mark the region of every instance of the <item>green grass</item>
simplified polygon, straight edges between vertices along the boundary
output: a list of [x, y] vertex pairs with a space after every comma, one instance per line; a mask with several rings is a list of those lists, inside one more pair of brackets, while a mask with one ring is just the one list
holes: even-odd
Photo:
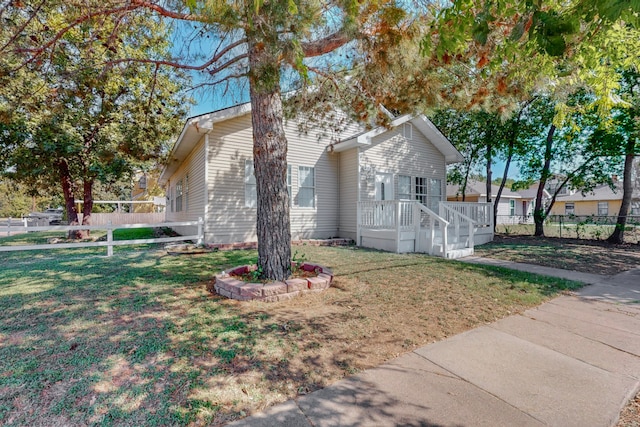
[[[248, 305], [227, 301], [205, 292], [205, 284], [215, 272], [256, 261], [256, 251], [215, 252], [192, 256], [170, 256], [161, 250], [121, 247], [113, 258], [104, 257], [104, 248], [0, 253], [0, 425], [159, 425], [218, 424], [295, 395], [297, 391], [311, 389], [334, 378], [333, 369], [348, 374], [360, 369], [355, 360], [368, 358], [379, 341], [395, 345], [390, 355], [484, 321], [490, 321], [516, 308], [529, 307], [578, 284], [503, 269], [463, 264], [419, 255], [399, 255], [349, 248], [298, 248], [307, 258], [335, 269], [336, 286], [308, 304], [302, 299], [282, 304], [253, 303]], [[46, 241], [47, 235], [32, 233], [0, 240], [0, 244], [21, 244]], [[145, 238], [149, 230], [124, 230], [117, 238]], [[431, 327], [436, 328], [420, 339], [408, 329], [414, 325], [421, 335]], [[388, 323], [386, 315], [398, 316], [398, 324]], [[321, 365], [321, 355], [326, 353], [327, 365]]]
[[[544, 232], [547, 237], [557, 237], [587, 240], [606, 240], [615, 229], [615, 224], [574, 223], [566, 223], [560, 224], [556, 222], [549, 222], [544, 224]], [[495, 231], [506, 235], [516, 236], [520, 235], [527, 236], [533, 236], [535, 229], [534, 224], [498, 224]], [[625, 241], [628, 243], [636, 243], [640, 242], [640, 227], [636, 226], [627, 226], [625, 229]]]

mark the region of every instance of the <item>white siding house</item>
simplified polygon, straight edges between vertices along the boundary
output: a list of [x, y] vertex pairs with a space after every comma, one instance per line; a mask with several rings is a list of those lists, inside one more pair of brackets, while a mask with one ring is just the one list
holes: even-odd
[[[393, 119], [390, 127], [367, 130], [355, 124], [346, 125], [341, 134], [331, 138], [324, 136], [320, 130], [307, 133], [301, 131], [296, 120], [285, 121], [285, 131], [288, 142], [288, 181], [291, 198], [291, 239], [343, 237], [358, 240], [360, 227], [359, 202], [368, 201], [416, 200], [437, 211], [438, 202], [446, 200], [446, 164], [462, 160], [461, 156], [426, 117], [403, 116]], [[253, 175], [253, 145], [250, 104], [244, 104], [189, 119], [175, 145], [160, 178], [160, 183], [166, 187], [168, 202], [167, 221], [205, 218], [205, 243], [221, 243], [256, 242], [255, 179]], [[194, 230], [176, 230], [186, 234]]]

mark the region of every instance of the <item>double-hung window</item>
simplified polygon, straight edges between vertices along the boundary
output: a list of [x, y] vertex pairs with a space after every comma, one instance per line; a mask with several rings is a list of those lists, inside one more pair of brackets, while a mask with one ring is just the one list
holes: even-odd
[[287, 189], [289, 197], [289, 204], [291, 207], [292, 203], [292, 167], [291, 165], [287, 165]]
[[181, 178], [176, 184], [175, 209], [177, 213], [182, 211], [183, 193], [183, 181]]
[[398, 175], [398, 200], [411, 200], [411, 176]]
[[567, 202], [565, 204], [565, 215], [574, 215], [575, 213], [575, 205], [572, 201], [571, 203]]
[[254, 171], [254, 165], [253, 160], [245, 160], [245, 172], [244, 176], [245, 190], [245, 207], [253, 208], [257, 207], [257, 194], [256, 181]]
[[509, 202], [509, 216], [515, 216], [515, 201], [514, 199], [510, 199]]
[[598, 215], [601, 216], [607, 216], [608, 214], [608, 202], [604, 201], [605, 202], [598, 202]]
[[188, 212], [188, 202], [189, 192], [188, 177], [188, 173], [184, 178], [183, 190], [184, 196], [184, 210]]
[[640, 202], [632, 202], [631, 205], [631, 209], [630, 211], [631, 215], [640, 215]]
[[297, 198], [299, 207], [308, 207], [315, 208], [315, 167], [299, 166], [298, 177], [299, 186]]

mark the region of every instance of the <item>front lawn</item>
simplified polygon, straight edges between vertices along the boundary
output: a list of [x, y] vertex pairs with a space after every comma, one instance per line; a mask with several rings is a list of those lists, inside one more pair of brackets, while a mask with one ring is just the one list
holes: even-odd
[[558, 268], [596, 274], [613, 275], [640, 266], [640, 245], [627, 243], [621, 245], [611, 244], [605, 241], [591, 240], [582, 240], [566, 238], [496, 234], [494, 241], [475, 248], [475, 255], [486, 257]]
[[121, 248], [112, 259], [103, 256], [104, 249], [0, 253], [0, 424], [27, 426], [40, 425], [217, 425], [325, 386], [338, 379], [373, 366], [420, 346], [531, 307], [562, 291], [578, 286], [574, 283], [500, 269], [464, 264], [421, 255], [400, 255], [350, 248], [297, 247], [298, 255], [333, 268], [336, 278], [329, 291], [279, 303], [240, 303], [209, 294], [204, 288], [215, 272], [237, 265], [255, 262], [255, 251], [218, 252], [189, 256], [169, 256], [164, 251]]

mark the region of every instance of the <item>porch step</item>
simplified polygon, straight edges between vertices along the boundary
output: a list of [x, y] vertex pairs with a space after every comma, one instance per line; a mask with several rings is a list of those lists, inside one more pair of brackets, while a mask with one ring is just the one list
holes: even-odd
[[[449, 251], [448, 249], [446, 259], [455, 259], [473, 255], [475, 249], [462, 246], [452, 249], [450, 245]], [[434, 245], [434, 250], [433, 255], [443, 257], [442, 243]]]
[[456, 259], [465, 257], [470, 256], [474, 254], [474, 249], [472, 248], [464, 248], [462, 249], [456, 249], [450, 250], [447, 254], [447, 259]]

